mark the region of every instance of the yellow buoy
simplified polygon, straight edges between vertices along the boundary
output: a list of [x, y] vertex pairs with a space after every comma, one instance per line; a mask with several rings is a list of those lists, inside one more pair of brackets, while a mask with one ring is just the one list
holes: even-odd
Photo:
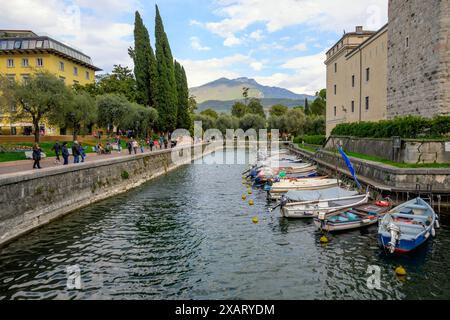
[[250, 200], [249, 203], [250, 206], [253, 206], [254, 205], [254, 201], [252, 200]]
[[252, 195], [252, 191], [250, 190], [248, 190], [248, 194], [251, 195]]
[[247, 198], [246, 194], [245, 196], [244, 194], [242, 197], [242, 200], [246, 200]]
[[324, 235], [320, 238], [320, 243], [328, 243], [329, 242], [328, 238]]
[[401, 266], [400, 266], [395, 269], [395, 273], [399, 276], [406, 276], [407, 273], [405, 269]]
[[252, 222], [255, 224], [257, 224], [259, 221], [258, 216], [257, 218], [256, 216], [252, 218]]

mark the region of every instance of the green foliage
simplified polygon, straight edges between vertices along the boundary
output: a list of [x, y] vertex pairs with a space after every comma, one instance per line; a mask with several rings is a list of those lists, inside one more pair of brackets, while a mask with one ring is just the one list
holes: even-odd
[[312, 115], [321, 115], [325, 116], [326, 114], [326, 89], [322, 89], [321, 91], [316, 93], [316, 99], [313, 101], [309, 107], [309, 114]]
[[184, 67], [183, 67], [175, 60], [175, 74], [177, 89], [178, 104], [177, 115], [177, 127], [189, 130], [192, 126], [192, 122], [190, 114], [189, 91], [187, 79]]
[[411, 116], [400, 117], [390, 120], [384, 120], [377, 122], [364, 122], [344, 124], [337, 125], [332, 131], [331, 135], [363, 137], [380, 138], [390, 138], [394, 136], [399, 136], [403, 138], [432, 137], [439, 137], [450, 133], [450, 116], [440, 116], [432, 119], [415, 116], [409, 115]]
[[156, 5], [155, 31], [156, 45], [156, 54], [158, 78], [157, 99], [157, 108], [159, 116], [159, 126], [162, 131], [170, 131], [176, 129], [177, 123], [177, 108], [178, 101], [174, 66], [174, 62], [169, 43], [163, 24], [158, 7]]
[[129, 174], [128, 172], [124, 170], [123, 172], [122, 170], [121, 176], [123, 180], [125, 180], [129, 179]]
[[[67, 86], [54, 75], [48, 72], [37, 72], [29, 77], [26, 81], [19, 81], [21, 82], [12, 81], [5, 77], [0, 77], [0, 91], [2, 94], [0, 97], [0, 107], [4, 113], [10, 113], [13, 120], [17, 119], [22, 120], [31, 118], [35, 133], [35, 141], [39, 143], [39, 126], [42, 120], [48, 117], [51, 113], [63, 108], [70, 100], [70, 92]], [[11, 107], [11, 105], [17, 109], [11, 113]]]
[[266, 122], [265, 118], [258, 114], [255, 114], [249, 113], [240, 118], [239, 121], [239, 127], [245, 131], [249, 129], [253, 129], [257, 130], [266, 128]]
[[226, 134], [226, 130], [229, 129], [233, 129], [235, 130], [239, 128], [239, 119], [230, 115], [226, 114], [220, 114], [217, 119], [216, 122], [216, 128], [222, 132], [224, 134]]
[[326, 131], [326, 123], [325, 116], [311, 115], [306, 117], [306, 120], [304, 126], [304, 133], [310, 135], [325, 135]]
[[129, 53], [134, 62], [134, 72], [136, 80], [137, 91], [136, 92], [136, 101], [141, 104], [151, 106], [155, 106], [155, 96], [157, 89], [157, 76], [156, 61], [154, 53], [150, 43], [149, 33], [143, 22], [141, 17], [138, 11], [136, 11], [135, 16], [134, 41], [134, 49], [130, 49]]
[[137, 137], [147, 137], [149, 133], [154, 126], [157, 122], [158, 118], [158, 114], [155, 108], [147, 107], [135, 103], [131, 103], [126, 106], [126, 112], [124, 116], [119, 123], [119, 127], [123, 129], [131, 129], [135, 133]]
[[317, 145], [323, 145], [326, 141], [326, 136], [324, 135], [302, 135], [294, 138], [294, 143], [300, 144], [304, 143], [306, 144]]
[[98, 119], [97, 124], [108, 129], [108, 133], [112, 132], [113, 127], [118, 127], [123, 122], [126, 115], [129, 109], [130, 104], [126, 97], [122, 95], [114, 94], [106, 94], [97, 97], [96, 102], [98, 110]]
[[289, 108], [283, 105], [278, 104], [271, 107], [269, 111], [270, 116], [282, 116], [286, 114], [288, 112]]
[[202, 127], [203, 131], [205, 131], [211, 129], [215, 129], [216, 127], [216, 119], [213, 118], [207, 115], [206, 115], [198, 114], [200, 115], [195, 115], [194, 118], [195, 121], [201, 121], [202, 123]]
[[217, 119], [219, 117], [218, 113], [214, 110], [210, 108], [209, 108], [199, 113], [202, 115], [210, 116], [212, 118]]
[[246, 109], [246, 113], [258, 115], [265, 119], [266, 116], [264, 110], [264, 108], [261, 103], [259, 99], [253, 98], [252, 98], [249, 103]]
[[247, 108], [245, 104], [241, 102], [236, 102], [232, 107], [231, 113], [233, 117], [242, 118], [247, 112]]

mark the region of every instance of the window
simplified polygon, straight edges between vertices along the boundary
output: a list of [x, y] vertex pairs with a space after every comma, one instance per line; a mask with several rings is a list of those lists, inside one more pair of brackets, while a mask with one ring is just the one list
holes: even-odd
[[27, 67], [29, 66], [29, 62], [28, 58], [23, 58], [22, 61], [22, 67]]
[[17, 134], [17, 130], [16, 127], [11, 127], [11, 135], [16, 135]]
[[39, 67], [43, 67], [43, 58], [37, 58], [36, 61], [36, 66]]
[[10, 82], [14, 82], [15, 80], [15, 74], [7, 74], [6, 78], [7, 76], [7, 78]]
[[352, 87], [355, 87], [355, 75], [352, 75]]
[[64, 71], [64, 62], [61, 62], [60, 60], [59, 65], [59, 69], [60, 71]]
[[42, 48], [43, 46], [43, 41], [42, 40], [38, 40], [37, 42], [36, 40], [36, 48]]
[[351, 112], [354, 113], [355, 109], [355, 101], [351, 101]]
[[60, 76], [59, 78], [61, 82], [62, 80], [63, 84], [65, 81], [65, 77]]
[[15, 41], [14, 45], [14, 49], [19, 50], [17, 49], [21, 49], [22, 43], [22, 41]]
[[17, 107], [16, 104], [11, 104], [10, 107], [10, 111], [13, 113], [17, 111]]
[[334, 72], [337, 73], [337, 63], [335, 63], [334, 66]]
[[369, 97], [366, 97], [365, 100], [365, 109], [368, 110], [369, 110], [370, 105], [370, 101]]
[[366, 71], [366, 81], [368, 82], [370, 79], [370, 68], [367, 68]]
[[338, 107], [334, 106], [334, 115], [336, 118], [337, 114], [337, 108]]
[[75, 80], [73, 82], [74, 85], [78, 85], [79, 83], [79, 81]]
[[27, 83], [29, 80], [30, 79], [30, 75], [28, 74], [21, 74], [22, 80], [24, 83]]
[[73, 69], [73, 74], [76, 76], [78, 76], [78, 69], [79, 68], [75, 67]]
[[88, 81], [90, 78], [90, 73], [87, 71], [86, 70], [85, 77]]
[[337, 93], [337, 85], [334, 85], [334, 95], [338, 94]]
[[13, 68], [14, 66], [14, 59], [7, 59], [7, 67], [9, 68]]

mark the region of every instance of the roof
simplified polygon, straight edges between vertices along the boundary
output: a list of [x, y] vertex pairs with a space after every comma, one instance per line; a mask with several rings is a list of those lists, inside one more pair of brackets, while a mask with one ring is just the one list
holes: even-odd
[[0, 54], [7, 53], [5, 54], [14, 53], [24, 53], [29, 52], [38, 53], [47, 52], [55, 54], [78, 63], [96, 71], [100, 71], [103, 70], [93, 65], [92, 59], [88, 56], [80, 51], [50, 37], [46, 36], [37, 36], [34, 32], [25, 30], [0, 30]]

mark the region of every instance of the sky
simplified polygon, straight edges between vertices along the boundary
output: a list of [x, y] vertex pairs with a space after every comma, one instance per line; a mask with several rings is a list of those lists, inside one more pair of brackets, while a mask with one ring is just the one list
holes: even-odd
[[127, 49], [133, 45], [134, 14], [136, 10], [140, 12], [149, 31], [152, 44], [154, 48], [154, 26], [155, 4], [159, 6], [174, 58], [181, 62], [186, 70], [190, 87], [198, 86], [222, 77], [232, 78], [245, 77], [253, 78], [262, 84], [286, 88], [297, 93], [313, 94], [326, 85], [325, 52], [342, 37], [343, 33], [353, 31], [356, 25], [361, 25], [368, 30], [377, 30], [387, 22], [387, 12], [388, 0], [161, 0], [13, 0], [0, 0], [0, 29], [25, 29], [48, 35], [73, 46], [91, 57], [96, 65], [109, 73], [114, 63], [134, 67]]

